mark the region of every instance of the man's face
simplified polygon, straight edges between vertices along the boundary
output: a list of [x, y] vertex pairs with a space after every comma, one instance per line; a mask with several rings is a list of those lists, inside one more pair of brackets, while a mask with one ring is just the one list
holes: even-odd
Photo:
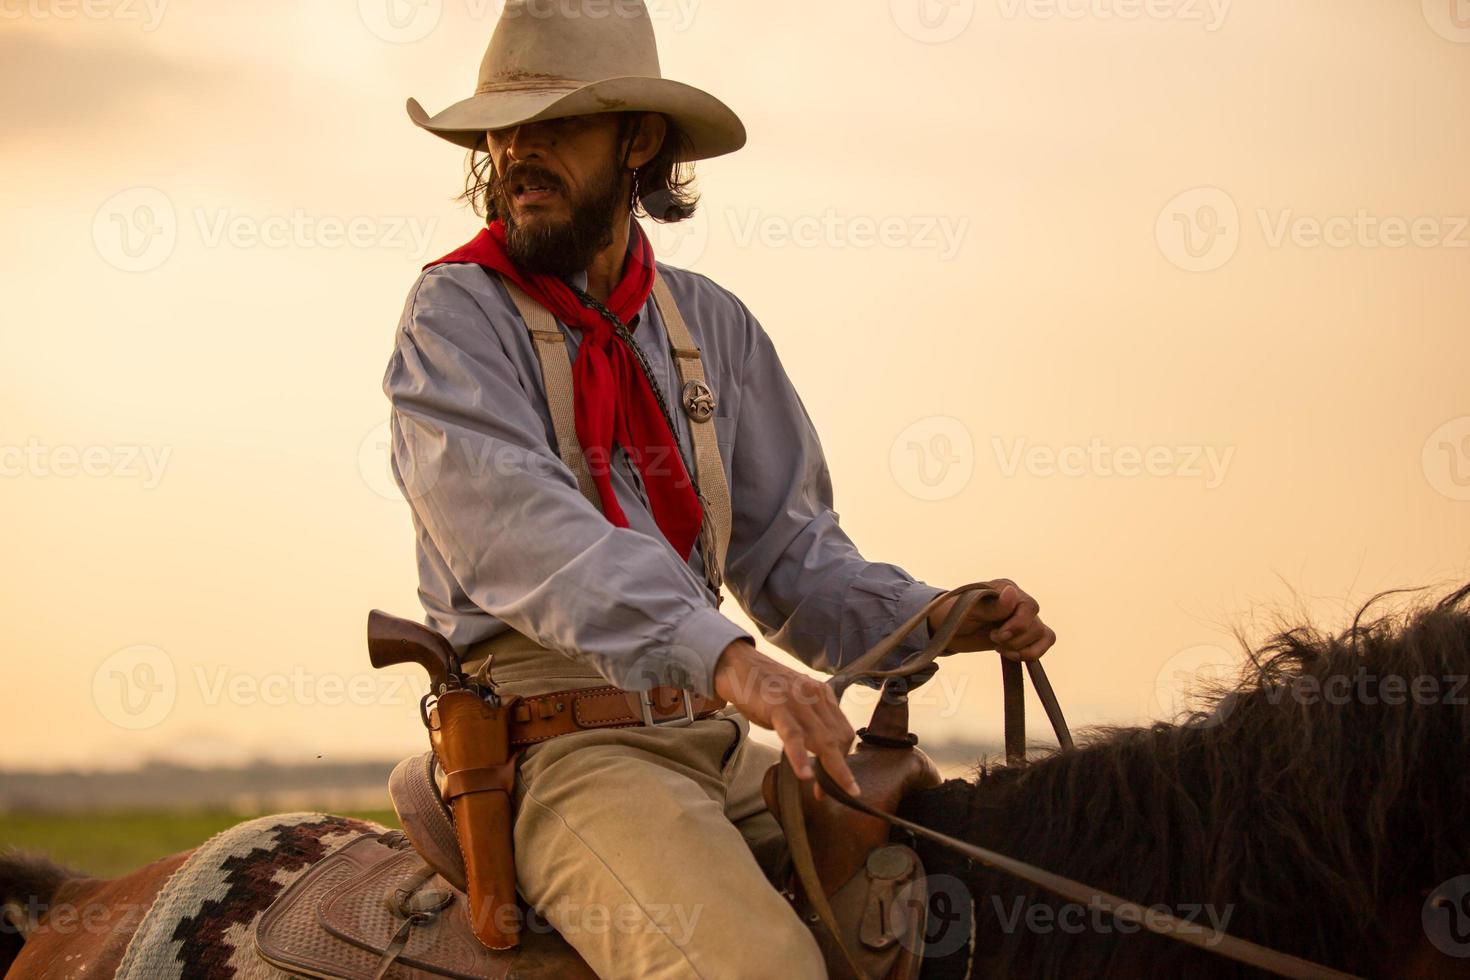
[[486, 133], [494, 174], [490, 188], [496, 212], [505, 220], [508, 252], [517, 265], [531, 272], [568, 276], [588, 268], [597, 252], [612, 244], [616, 223], [628, 219], [627, 168], [639, 166], [653, 155], [640, 152], [638, 138], [625, 166], [625, 146], [620, 137], [619, 113], [603, 113], [526, 124]]

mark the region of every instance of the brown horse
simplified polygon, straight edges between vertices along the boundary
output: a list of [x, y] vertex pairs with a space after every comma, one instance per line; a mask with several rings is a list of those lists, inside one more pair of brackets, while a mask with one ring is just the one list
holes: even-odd
[[[1172, 914], [1347, 972], [1380, 977], [1470, 976], [1470, 686], [1470, 590], [1469, 586], [1433, 606], [1370, 620], [1364, 611], [1347, 631], [1329, 637], [1301, 627], [1283, 632], [1253, 656], [1242, 678], [1181, 723], [1094, 731], [1081, 747], [911, 795], [901, 813], [915, 821]], [[1258, 975], [1227, 961], [1058, 900], [920, 840], [931, 884], [931, 922], [923, 978], [1147, 976], [1232, 977]], [[140, 916], [187, 855], [176, 855], [113, 882], [76, 877], [44, 861], [11, 857], [0, 864], [0, 892], [14, 927], [0, 935], [0, 967], [13, 958], [7, 980], [113, 975]], [[196, 916], [174, 930], [181, 956], [219, 940], [226, 933]], [[324, 834], [355, 829], [324, 815], [290, 852], [299, 867], [313, 860]], [[215, 957], [170, 974], [187, 978], [269, 976], [233, 967]], [[274, 891], [264, 887], [229, 929], [238, 938]], [[236, 877], [262, 879], [244, 863]]]

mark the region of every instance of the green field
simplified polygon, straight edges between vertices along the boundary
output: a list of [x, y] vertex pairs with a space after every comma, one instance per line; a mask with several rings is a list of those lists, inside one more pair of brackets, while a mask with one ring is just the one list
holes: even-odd
[[[258, 815], [216, 811], [194, 812], [145, 812], [66, 814], [26, 813], [0, 814], [0, 849], [13, 848], [43, 852], [61, 863], [91, 876], [108, 877], [120, 875], [164, 856], [197, 846], [215, 833]], [[399, 826], [392, 811], [367, 811], [344, 814], [374, 821], [389, 827]]]

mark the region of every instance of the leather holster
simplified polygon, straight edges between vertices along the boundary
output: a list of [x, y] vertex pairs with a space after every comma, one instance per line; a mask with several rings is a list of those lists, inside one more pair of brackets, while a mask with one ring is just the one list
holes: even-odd
[[510, 745], [510, 712], [518, 698], [506, 696], [493, 706], [472, 690], [459, 689], [441, 694], [430, 713], [430, 741], [445, 777], [442, 795], [450, 808], [465, 868], [471, 927], [478, 940], [490, 949], [507, 949], [518, 945], [520, 928], [513, 849], [513, 790], [517, 757]]

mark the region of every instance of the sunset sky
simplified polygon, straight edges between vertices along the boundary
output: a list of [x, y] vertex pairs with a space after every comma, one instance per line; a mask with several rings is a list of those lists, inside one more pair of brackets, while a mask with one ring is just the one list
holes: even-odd
[[[653, 0], [665, 74], [715, 93], [745, 119], [748, 147], [698, 167], [704, 206], [688, 226], [652, 230], [658, 255], [731, 288], [769, 331], [824, 441], [843, 525], [867, 554], [941, 587], [1005, 575], [1034, 593], [1061, 638], [1045, 664], [1075, 727], [1170, 716], [1191, 672], [1230, 662], [1235, 625], [1259, 635], [1277, 613], [1339, 627], [1362, 600], [1387, 587], [1451, 588], [1470, 579], [1470, 4], [1463, 0]], [[435, 111], [469, 94], [500, 6], [493, 0], [0, 0], [0, 288], [0, 522], [4, 543], [0, 767], [115, 766], [155, 757], [194, 761], [384, 757], [421, 751], [416, 676], [374, 677], [362, 641], [370, 607], [419, 618], [410, 516], [389, 475], [383, 375], [401, 309], [420, 266], [471, 238], [479, 222], [453, 199], [463, 184], [464, 153], [409, 124], [407, 96]], [[932, 738], [998, 735], [1000, 694], [993, 654], [950, 659], [918, 707], [917, 729]]]

